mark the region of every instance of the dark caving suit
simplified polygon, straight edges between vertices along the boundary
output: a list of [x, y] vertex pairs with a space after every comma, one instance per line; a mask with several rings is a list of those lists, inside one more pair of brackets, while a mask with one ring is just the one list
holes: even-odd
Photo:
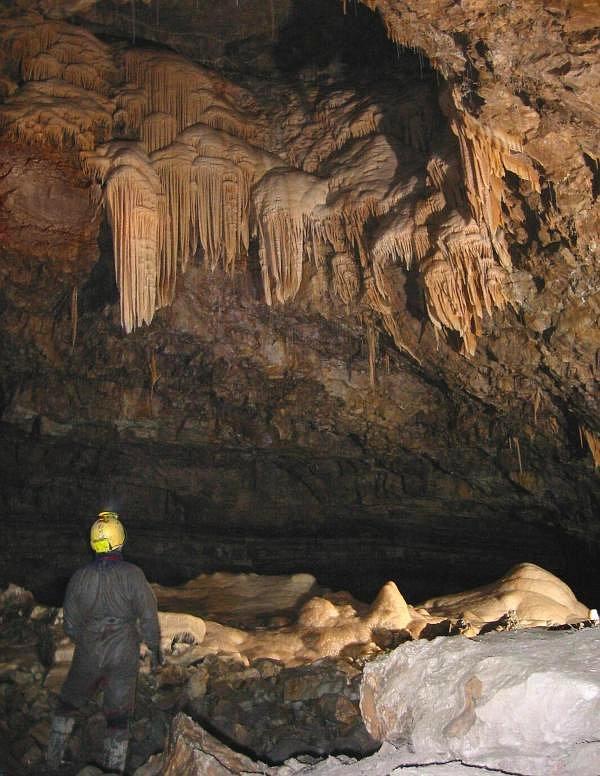
[[56, 715], [68, 719], [73, 711], [83, 706], [97, 690], [103, 689], [103, 709], [107, 723], [107, 738], [105, 742], [105, 755], [110, 763], [110, 747], [120, 747], [124, 766], [129, 732], [129, 721], [134, 709], [140, 642], [144, 641], [152, 653], [153, 661], [160, 661], [160, 636], [156, 598], [141, 569], [123, 560], [121, 552], [115, 551], [99, 555], [89, 564], [75, 572], [68, 585], [64, 602], [64, 631], [75, 643], [74, 657], [67, 677], [61, 690]]

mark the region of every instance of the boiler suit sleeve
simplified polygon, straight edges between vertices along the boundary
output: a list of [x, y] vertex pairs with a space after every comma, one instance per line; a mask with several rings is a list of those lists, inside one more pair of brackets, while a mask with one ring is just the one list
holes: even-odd
[[76, 572], [72, 577], [68, 584], [63, 604], [64, 630], [67, 636], [75, 642], [80, 634], [83, 623], [84, 616], [80, 606], [79, 595], [78, 573]]
[[160, 630], [158, 618], [156, 597], [152, 589], [142, 573], [137, 589], [137, 593], [135, 602], [136, 610], [136, 615], [139, 622], [141, 635], [142, 639], [154, 654], [158, 654], [160, 643]]

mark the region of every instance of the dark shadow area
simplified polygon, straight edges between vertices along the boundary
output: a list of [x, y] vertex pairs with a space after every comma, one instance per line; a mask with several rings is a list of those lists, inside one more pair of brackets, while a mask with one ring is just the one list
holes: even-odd
[[[319, 585], [335, 591], [347, 591], [361, 601], [371, 604], [387, 580], [393, 580], [406, 600], [414, 605], [432, 597], [456, 593], [485, 585], [501, 577], [513, 566], [523, 562], [532, 562], [556, 575], [572, 588], [577, 598], [592, 608], [600, 597], [600, 584], [594, 571], [596, 551], [589, 543], [557, 532], [555, 550], [532, 549], [542, 536], [542, 526], [530, 532], [529, 546], [520, 551], [515, 542], [502, 558], [487, 556], [485, 549], [481, 548], [479, 565], [475, 567], [477, 551], [474, 546], [460, 553], [454, 548], [448, 548], [446, 561], [442, 551], [436, 554], [421, 547], [411, 547], [407, 538], [402, 560], [398, 560], [400, 544], [390, 545], [384, 536], [357, 538], [344, 545], [343, 540], [322, 541], [315, 537], [274, 537], [270, 538], [197, 536], [188, 537], [188, 553], [198, 552], [198, 561], [194, 562], [189, 556], [176, 564], [160, 553], [161, 537], [153, 533], [140, 538], [140, 525], [131, 531], [133, 537], [125, 552], [126, 559], [142, 568], [150, 581], [171, 587], [180, 586], [199, 574], [221, 572], [270, 576], [306, 573], [314, 575]], [[71, 568], [63, 558], [55, 577], [50, 567], [40, 573], [35, 557], [23, 558], [19, 564], [20, 572], [3, 570], [0, 588], [13, 581], [31, 591], [41, 604], [61, 606], [70, 574], [93, 558], [87, 548], [86, 535], [78, 539], [81, 551], [71, 555]], [[238, 563], [233, 557], [243, 544], [249, 553], [248, 562]], [[221, 561], [216, 557], [218, 548], [230, 557]], [[322, 557], [315, 557], [317, 544]]]
[[584, 152], [583, 157], [586, 164], [592, 175], [592, 195], [595, 201], [600, 195], [600, 161]]
[[300, 71], [311, 68], [323, 70], [333, 65], [343, 66], [349, 71], [375, 70], [379, 75], [397, 66], [399, 55], [398, 49], [387, 36], [379, 16], [361, 3], [349, 2], [345, 14], [339, 0], [296, 0], [288, 19], [279, 31], [279, 37], [274, 49], [274, 59], [280, 70], [289, 75], [297, 75]]
[[247, 289], [251, 297], [264, 299], [263, 283], [260, 263], [258, 237], [254, 234], [250, 239], [248, 254], [246, 260], [246, 271], [245, 275], [246, 279]]
[[98, 239], [99, 257], [83, 287], [79, 290], [78, 301], [80, 315], [87, 313], [96, 313], [103, 309], [105, 305], [113, 305], [118, 302], [119, 296], [115, 274], [112, 232], [105, 216], [100, 226]]
[[423, 284], [420, 274], [416, 269], [412, 268], [406, 271], [406, 304], [407, 310], [413, 317], [422, 322], [426, 322], [429, 320], [427, 314]]

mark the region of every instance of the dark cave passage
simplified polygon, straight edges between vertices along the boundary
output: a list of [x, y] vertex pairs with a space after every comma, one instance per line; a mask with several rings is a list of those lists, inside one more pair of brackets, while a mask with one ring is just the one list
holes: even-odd
[[592, 561], [594, 549], [526, 513], [501, 514], [495, 504], [469, 499], [444, 501], [433, 472], [406, 460], [394, 464], [403, 473], [394, 483], [388, 461], [388, 485], [382, 488], [382, 463], [328, 458], [306, 461], [296, 454], [284, 456], [251, 451], [155, 445], [106, 438], [101, 448], [69, 438], [51, 439], [40, 435], [39, 423], [35, 434], [24, 435], [4, 426], [1, 540], [13, 551], [4, 553], [0, 567], [0, 587], [14, 582], [32, 591], [40, 603], [60, 605], [67, 581], [76, 568], [89, 560], [88, 531], [99, 509], [118, 510], [128, 532], [126, 556], [143, 569], [150, 580], [165, 585], [179, 585], [197, 576], [220, 571], [266, 575], [313, 574], [317, 582], [335, 591], [346, 590], [363, 602], [371, 602], [385, 582], [393, 579], [409, 603], [486, 584], [503, 575], [511, 566], [528, 561], [544, 567], [571, 585], [579, 598], [592, 605], [599, 595]]

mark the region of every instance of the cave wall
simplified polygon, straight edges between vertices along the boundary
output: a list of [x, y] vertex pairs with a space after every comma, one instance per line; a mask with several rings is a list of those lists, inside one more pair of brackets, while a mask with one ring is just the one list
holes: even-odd
[[[3, 579], [30, 585], [40, 597], [55, 601], [73, 568], [90, 556], [85, 539], [91, 517], [99, 508], [112, 507], [122, 514], [129, 532], [128, 553], [156, 580], [175, 584], [199, 573], [222, 569], [268, 573], [312, 572], [323, 583], [370, 599], [387, 578], [395, 579], [411, 601], [421, 600], [441, 590], [460, 589], [485, 581], [525, 558], [547, 567], [584, 591], [594, 590], [595, 574], [581, 562], [594, 554], [594, 544], [583, 536], [565, 534], [566, 524], [586, 526], [592, 519], [596, 494], [583, 473], [589, 463], [575, 446], [572, 460], [559, 459], [537, 440], [520, 448], [528, 476], [520, 474], [517, 454], [502, 420], [466, 396], [455, 396], [450, 406], [447, 386], [426, 380], [411, 366], [392, 360], [389, 370], [382, 364], [376, 388], [370, 386], [366, 346], [361, 335], [297, 314], [291, 337], [288, 313], [272, 312], [227, 277], [199, 268], [191, 271], [175, 304], [148, 329], [124, 336], [113, 305], [81, 316], [75, 349], [71, 352], [70, 323], [66, 314], [57, 324], [54, 340], [55, 363], [28, 363], [3, 413], [2, 480], [3, 543], [16, 549], [3, 557]], [[148, 354], [156, 352], [160, 377], [152, 390]]]
[[[32, 586], [39, 598], [57, 596], [76, 564], [86, 559], [86, 530], [98, 508], [117, 508], [130, 532], [129, 551], [153, 579], [170, 583], [204, 571], [222, 569], [279, 573], [310, 570], [324, 583], [370, 597], [385, 579], [394, 578], [410, 600], [483, 582], [528, 559], [566, 578], [581, 596], [598, 592], [592, 561], [598, 545], [600, 487], [584, 429], [594, 438], [600, 428], [597, 383], [599, 360], [597, 125], [592, 111], [594, 62], [593, 8], [585, 3], [501, 5], [380, 2], [376, 14], [350, 3], [347, 14], [429, 57], [428, 83], [460, 85], [464, 108], [487, 126], [505, 128], [507, 110], [537, 112], [523, 148], [543, 176], [539, 192], [509, 172], [504, 175], [503, 223], [511, 258], [511, 304], [485, 317], [474, 354], [465, 357], [455, 336], [435, 336], [416, 274], [392, 267], [399, 325], [412, 357], [379, 325], [375, 347], [368, 342], [370, 322], [324, 293], [321, 272], [308, 268], [297, 298], [280, 307], [264, 304], [255, 249], [233, 275], [199, 261], [178, 278], [174, 303], [157, 311], [152, 324], [125, 335], [120, 325], [112, 243], [98, 185], [83, 175], [75, 151], [5, 137], [0, 145], [1, 339], [0, 409], [4, 443], [0, 455], [3, 558], [0, 579]], [[240, 68], [249, 57], [253, 72], [269, 71], [270, 101], [293, 94], [307, 100], [307, 78], [342, 78], [354, 89], [368, 89], [355, 70], [372, 71], [374, 55], [350, 67], [346, 48], [335, 57], [328, 46], [348, 23], [335, 2], [319, 20], [320, 44], [299, 23], [317, 9], [275, 2], [278, 41], [263, 5], [240, 2], [240, 23], [226, 31], [227, 17], [196, 4], [203, 40], [213, 28], [218, 49], [202, 48], [197, 57]], [[119, 5], [82, 3], [72, 9], [73, 20], [109, 37], [119, 35]], [[151, 40], [192, 54], [181, 33], [182, 16], [164, 4]], [[397, 65], [405, 78], [419, 72], [419, 57], [404, 51]], [[525, 49], [521, 29], [535, 9], [536, 27]], [[141, 7], [138, 24], [156, 8]]]

